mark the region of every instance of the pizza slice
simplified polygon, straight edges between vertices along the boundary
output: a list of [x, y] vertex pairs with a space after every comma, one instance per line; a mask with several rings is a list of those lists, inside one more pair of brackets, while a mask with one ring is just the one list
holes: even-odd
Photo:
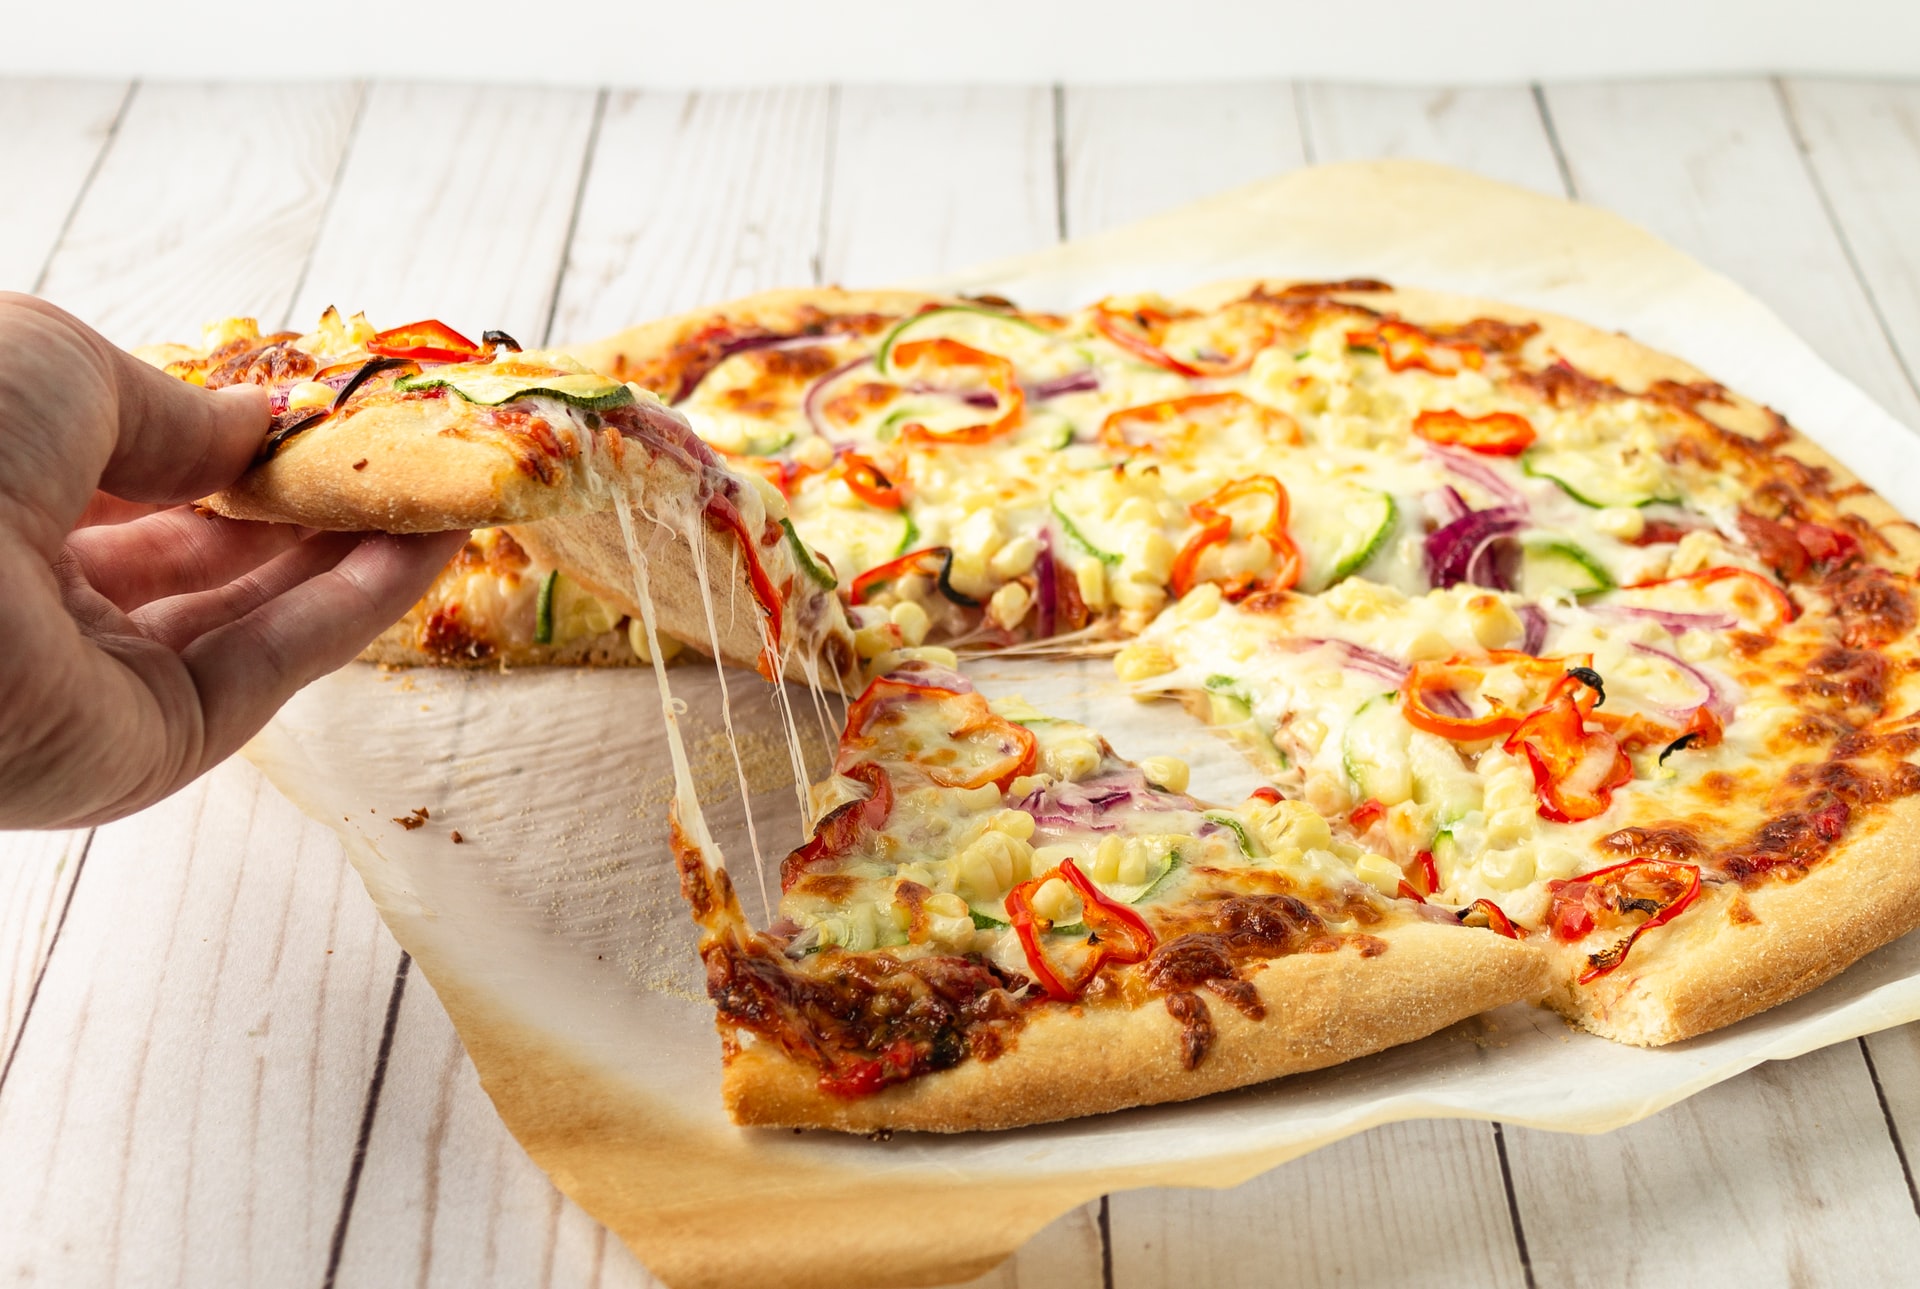
[[1801, 994], [1920, 922], [1920, 886], [1909, 838], [1920, 806], [1920, 721], [1911, 579], [1852, 559], [1790, 586], [1752, 566], [1753, 551], [1722, 541], [1716, 560], [1592, 600], [1530, 604], [1512, 594], [1459, 586], [1416, 596], [1354, 579], [1317, 598], [1283, 594], [1227, 601], [1212, 587], [1194, 593], [1118, 656], [1116, 667], [1144, 693], [1176, 695], [1265, 765], [1279, 791], [1345, 823], [1362, 844], [1393, 860], [1415, 892], [1448, 908], [1490, 902], [1556, 959], [1552, 1005], [1581, 1026], [1615, 1040], [1654, 1046], [1709, 1031]]
[[850, 632], [828, 573], [793, 533], [779, 491], [730, 471], [677, 414], [643, 389], [598, 375], [564, 353], [524, 351], [504, 333], [488, 332], [478, 345], [436, 320], [383, 331], [329, 308], [313, 333], [261, 335], [251, 319], [231, 319], [210, 328], [199, 347], [158, 346], [141, 355], [179, 378], [212, 387], [252, 382], [270, 390], [274, 422], [257, 461], [237, 483], [202, 503], [223, 515], [331, 529], [408, 532], [520, 524], [517, 536], [491, 537], [469, 547], [402, 624], [375, 644], [367, 656], [385, 662], [627, 661], [638, 653], [621, 638], [627, 616], [637, 616], [634, 561], [644, 562], [663, 631], [772, 677], [795, 655], [837, 676], [852, 659]]
[[737, 1123], [859, 1131], [996, 1129], [1194, 1097], [1336, 1063], [1417, 1038], [1543, 988], [1543, 956], [1486, 907], [1462, 917], [1410, 896], [1398, 864], [1356, 842], [1307, 805], [1264, 792], [1234, 806], [1213, 806], [1186, 794], [1187, 767], [1171, 757], [1125, 762], [1090, 728], [1046, 716], [1017, 699], [988, 700], [951, 668], [952, 654], [897, 657], [851, 707], [832, 776], [814, 789], [819, 819], [810, 839], [782, 862], [779, 919], [762, 932], [747, 925], [726, 872], [677, 813], [674, 841], [685, 893], [704, 931], [702, 951], [725, 1051], [725, 1102]]

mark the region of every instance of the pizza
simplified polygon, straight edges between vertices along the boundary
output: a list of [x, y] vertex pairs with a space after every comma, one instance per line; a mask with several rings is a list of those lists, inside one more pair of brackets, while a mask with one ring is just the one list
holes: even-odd
[[[201, 503], [218, 514], [326, 529], [410, 532], [522, 525], [517, 537], [489, 532], [469, 546], [404, 622], [374, 643], [366, 657], [388, 663], [630, 662], [645, 655], [633, 649], [630, 619], [637, 616], [636, 568], [618, 534], [629, 528], [656, 590], [648, 597], [670, 638], [702, 642], [728, 660], [774, 677], [795, 653], [836, 675], [852, 657], [845, 614], [794, 534], [778, 490], [728, 470], [682, 418], [645, 389], [597, 374], [562, 352], [525, 350], [503, 332], [487, 331], [477, 344], [436, 319], [378, 332], [364, 317], [327, 309], [313, 332], [261, 334], [253, 319], [231, 318], [208, 328], [199, 346], [151, 346], [139, 355], [180, 379], [215, 389], [244, 382], [266, 387], [271, 395], [272, 423], [255, 463], [235, 484]], [[621, 554], [617, 566], [599, 570], [590, 555], [610, 532]], [[567, 576], [558, 566], [577, 552]]]
[[815, 787], [820, 819], [810, 840], [782, 861], [780, 917], [763, 932], [749, 927], [725, 873], [682, 833], [676, 839], [684, 889], [705, 931], [701, 950], [725, 1045], [724, 1098], [736, 1122], [767, 1126], [952, 1131], [1003, 1128], [1194, 1096], [1334, 1064], [1431, 1033], [1458, 1020], [1541, 991], [1544, 962], [1489, 905], [1467, 926], [1451, 911], [1403, 894], [1400, 865], [1338, 836], [1313, 808], [1267, 789], [1233, 807], [1187, 796], [1187, 766], [1171, 756], [1122, 761], [1096, 732], [1011, 699], [989, 702], [934, 648], [898, 658], [852, 704], [830, 778]]
[[[1776, 415], [1630, 339], [1526, 309], [1356, 281], [1226, 283], [1177, 299], [1130, 295], [1059, 316], [1018, 310], [1002, 300], [825, 291], [779, 293], [645, 326], [573, 352], [586, 364], [654, 390], [739, 472], [756, 472], [786, 497], [793, 527], [838, 582], [862, 657], [888, 687], [924, 648], [1114, 651], [1117, 677], [1140, 696], [1178, 699], [1265, 770], [1273, 802], [1327, 830], [1311, 880], [1282, 864], [1286, 887], [1337, 941], [1335, 903], [1364, 886], [1385, 927], [1499, 926], [1448, 947], [1500, 940], [1542, 963], [1540, 998], [1580, 1027], [1629, 1044], [1669, 1044], [1798, 996], [1920, 922], [1920, 865], [1910, 840], [1920, 789], [1914, 527]], [[1167, 1017], [1150, 957], [1185, 931], [1232, 936], [1181, 902], [1243, 899], [1264, 855], [1221, 865], [1221, 838], [1164, 780], [1147, 786], [1181, 881], [1134, 909], [1079, 835], [993, 871], [1001, 906], [985, 901], [973, 848], [1003, 810], [1034, 815], [1065, 782], [946, 782], [971, 755], [1012, 754], [1020, 719], [944, 675], [898, 705], [950, 714], [873, 735], [869, 695], [855, 706], [813, 836], [788, 862], [779, 922], [752, 936], [735, 919], [715, 858], [685, 831], [675, 842], [708, 946], [733, 1110], [743, 1121], [838, 1126], [982, 1126], [1020, 1115], [1000, 1103], [1063, 1052], [1097, 1063], [1122, 1032], [1139, 1079], [1080, 1093], [1086, 1110], [1185, 1096], [1288, 1069], [1289, 1007], [1337, 1006], [1366, 1026], [1395, 952], [1326, 956], [1352, 973], [1268, 1006], [1263, 1029], [1213, 995], [1211, 1022], [1262, 1055], [1170, 1065], [1191, 1044]], [[1034, 911], [1042, 949], [1030, 953], [1004, 904], [1043, 875], [1087, 906], [1118, 902], [1121, 949], [1057, 948], [1084, 928]], [[1073, 730], [1093, 780], [1130, 775], [1091, 731]], [[1395, 1006], [1412, 1015], [1441, 996], [1446, 970], [1422, 968]], [[947, 1018], [925, 1030], [853, 1024], [870, 1009]], [[1251, 984], [1301, 969], [1290, 952], [1239, 964]], [[903, 809], [896, 773], [926, 800]], [[1114, 835], [1144, 826], [1127, 807]]]

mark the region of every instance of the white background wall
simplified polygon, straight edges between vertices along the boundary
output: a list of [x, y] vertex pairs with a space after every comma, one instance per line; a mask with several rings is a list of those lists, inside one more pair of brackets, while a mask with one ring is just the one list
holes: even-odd
[[671, 87], [803, 82], [1062, 81], [1081, 83], [1308, 77], [1320, 79], [1447, 82], [1753, 72], [1920, 76], [1920, 0], [1239, 0], [437, 0], [342, 0], [325, 4], [175, 4], [160, 0], [0, 0], [0, 73], [281, 80], [348, 76]]

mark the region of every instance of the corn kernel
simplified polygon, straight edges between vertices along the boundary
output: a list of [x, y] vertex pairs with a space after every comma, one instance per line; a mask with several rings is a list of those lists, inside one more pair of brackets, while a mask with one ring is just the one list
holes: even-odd
[[1124, 610], [1140, 615], [1143, 625], [1166, 601], [1166, 592], [1160, 585], [1131, 578], [1120, 578], [1113, 581], [1111, 589], [1114, 603]]
[[1515, 610], [1504, 600], [1497, 596], [1480, 594], [1472, 596], [1465, 605], [1474, 637], [1484, 649], [1508, 649], [1517, 645], [1524, 637], [1525, 628]]
[[824, 439], [816, 435], [805, 438], [792, 449], [792, 457], [797, 464], [816, 470], [824, 470], [832, 464], [834, 455], [831, 445]]
[[1618, 506], [1598, 510], [1591, 518], [1592, 525], [1597, 532], [1623, 542], [1630, 542], [1641, 536], [1645, 528], [1645, 517], [1642, 511], [1636, 507]]
[[930, 913], [946, 916], [966, 916], [969, 910], [963, 898], [957, 894], [943, 892], [927, 897], [923, 902], [923, 907]]
[[1170, 575], [1176, 552], [1165, 534], [1156, 527], [1130, 530], [1121, 548], [1122, 566], [1130, 579], [1158, 584], [1165, 583]]
[[1530, 848], [1521, 847], [1507, 850], [1490, 850], [1480, 857], [1478, 867], [1488, 884], [1501, 891], [1513, 890], [1534, 880], [1536, 868]]
[[1109, 882], [1117, 880], [1121, 864], [1126, 854], [1126, 843], [1118, 836], [1108, 836], [1103, 838], [1097, 847], [1091, 862], [1091, 875], [1096, 881]]
[[1148, 781], [1170, 792], [1185, 793], [1190, 780], [1190, 768], [1184, 760], [1170, 756], [1156, 756], [1143, 759], [1139, 764]]
[[1398, 866], [1382, 856], [1370, 852], [1362, 855], [1354, 864], [1355, 874], [1364, 882], [1386, 895], [1397, 894], [1400, 883], [1404, 880], [1402, 871]]
[[1008, 790], [1009, 798], [1023, 798], [1035, 792], [1043, 791], [1051, 781], [1050, 776], [1042, 774], [1020, 776], [1011, 781]]
[[1001, 790], [993, 784], [984, 784], [978, 787], [954, 789], [955, 802], [971, 813], [994, 808], [1001, 804]]
[[999, 811], [990, 822], [990, 827], [1016, 840], [1024, 842], [1029, 840], [1035, 832], [1036, 824], [1033, 816], [1025, 811], [1013, 809]]
[[[651, 663], [653, 659], [648, 644], [644, 622], [636, 618], [629, 621], [628, 638], [629, 644], [635, 654], [641, 661]], [[681, 652], [682, 646], [680, 641], [668, 636], [661, 636], [659, 641], [661, 649], [661, 661], [670, 661]]]
[[1057, 924], [1070, 924], [1078, 921], [1081, 916], [1082, 906], [1080, 898], [1063, 879], [1057, 877], [1049, 879], [1040, 885], [1031, 898], [1032, 910], [1039, 916]]
[[986, 608], [988, 618], [1004, 629], [1011, 630], [1025, 617], [1032, 604], [1032, 596], [1024, 584], [1014, 581], [1006, 583], [993, 593]]
[[332, 386], [316, 381], [303, 381], [293, 386], [288, 393], [286, 409], [291, 412], [330, 408], [337, 397], [337, 392]]
[[1042, 753], [1042, 764], [1045, 770], [1056, 778], [1074, 781], [1087, 777], [1097, 770], [1103, 759], [1100, 748], [1090, 735], [1075, 732], [1055, 737], [1046, 741]]
[[[899, 648], [905, 643], [898, 628], [889, 621], [876, 625], [861, 627], [854, 634], [855, 651], [860, 658], [869, 660], [877, 658]], [[644, 636], [636, 646], [636, 650], [644, 659]]]
[[1098, 559], [1088, 559], [1079, 564], [1073, 571], [1081, 598], [1089, 609], [1098, 609], [1106, 605], [1106, 592], [1104, 566]]
[[1140, 843], [1140, 839], [1135, 839], [1134, 843], [1127, 846], [1118, 866], [1117, 878], [1120, 883], [1128, 885], [1138, 885], [1145, 882], [1148, 870], [1148, 854], [1145, 846]]
[[1114, 521], [1118, 524], [1126, 526], [1158, 526], [1160, 522], [1158, 507], [1146, 497], [1135, 495], [1123, 502], [1114, 514]]
[[1223, 592], [1217, 584], [1209, 582], [1194, 587], [1176, 606], [1176, 615], [1184, 622], [1198, 622], [1206, 619], [1217, 613], [1223, 602]]
[[1119, 651], [1115, 658], [1115, 671], [1120, 681], [1137, 682], [1171, 672], [1175, 667], [1175, 662], [1165, 648], [1156, 643], [1136, 640]]
[[929, 616], [921, 605], [912, 601], [902, 601], [892, 606], [889, 612], [889, 619], [898, 632], [900, 642], [909, 647], [916, 647], [923, 643], [930, 628]]
[[1037, 539], [1030, 535], [1022, 534], [1003, 544], [988, 562], [988, 567], [994, 575], [1003, 579], [1012, 579], [1023, 575], [1033, 568], [1041, 548]]

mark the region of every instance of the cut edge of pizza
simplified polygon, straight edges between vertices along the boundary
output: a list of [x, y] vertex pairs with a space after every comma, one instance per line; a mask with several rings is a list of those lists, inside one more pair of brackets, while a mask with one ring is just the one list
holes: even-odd
[[951, 668], [952, 654], [929, 649], [898, 654], [852, 706], [832, 776], [814, 791], [822, 813], [809, 840], [783, 861], [780, 917], [764, 931], [748, 925], [725, 868], [684, 796], [675, 808], [673, 843], [684, 893], [703, 931], [701, 951], [723, 1041], [725, 1105], [738, 1124], [851, 1131], [1000, 1129], [1191, 1098], [1339, 1063], [1420, 1038], [1503, 1003], [1536, 997], [1546, 985], [1539, 946], [1400, 894], [1400, 871], [1335, 834], [1306, 806], [1259, 794], [1237, 807], [1211, 807], [1185, 794], [1184, 766], [1168, 757], [1129, 764], [1088, 728], [1048, 717], [1014, 698], [989, 702]]

